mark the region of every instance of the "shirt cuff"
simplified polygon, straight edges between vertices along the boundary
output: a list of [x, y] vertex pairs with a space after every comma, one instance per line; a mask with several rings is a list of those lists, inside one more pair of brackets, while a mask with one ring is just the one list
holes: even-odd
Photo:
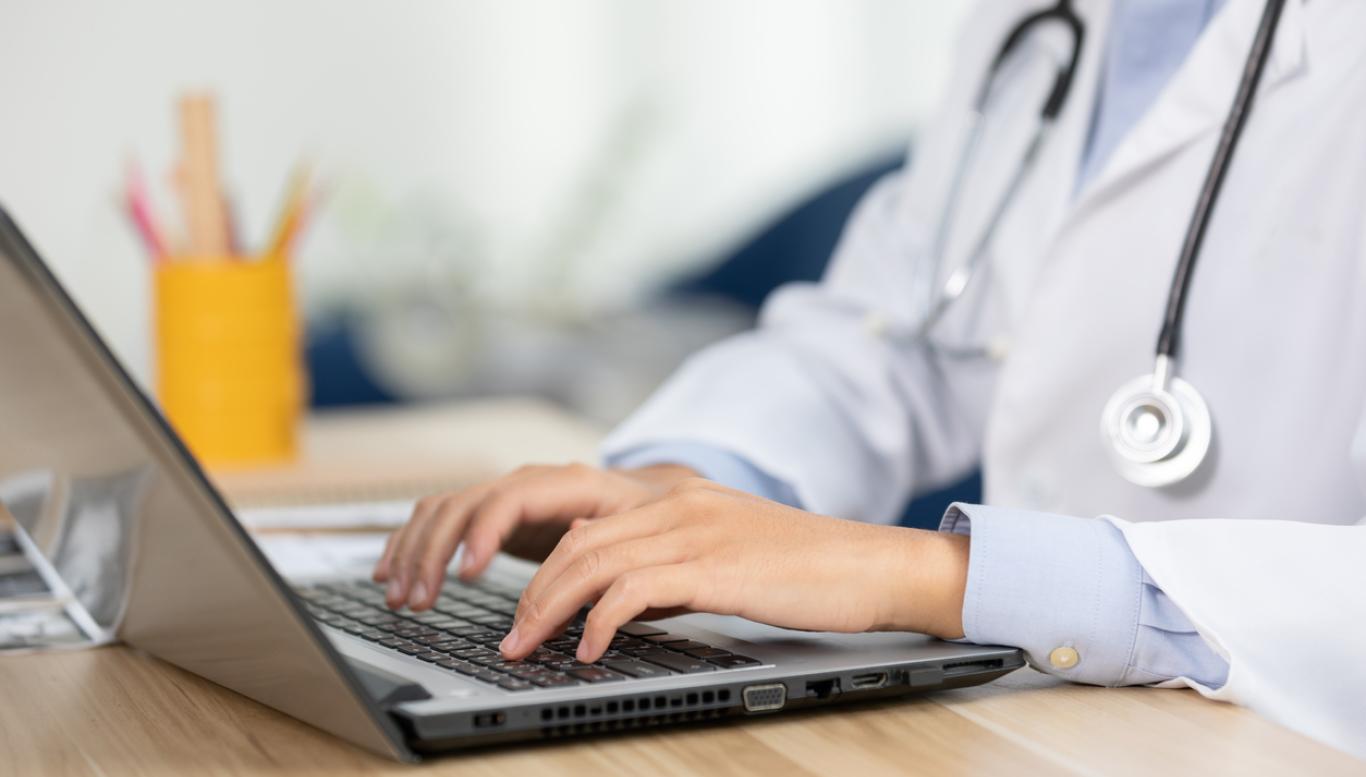
[[1118, 529], [1106, 521], [956, 503], [947, 510], [940, 530], [972, 536], [963, 613], [964, 636], [975, 643], [1014, 645], [1024, 650], [1032, 667], [1077, 682], [1108, 686], [1162, 682], [1183, 676], [1214, 688], [1224, 683], [1228, 664], [1210, 649], [1184, 615], [1146, 575]]
[[770, 475], [744, 458], [728, 451], [708, 444], [685, 441], [673, 441], [640, 446], [606, 458], [607, 466], [618, 468], [635, 468], [663, 464], [675, 464], [687, 466], [709, 480], [748, 493], [795, 507], [800, 507], [799, 500], [793, 488], [786, 483]]

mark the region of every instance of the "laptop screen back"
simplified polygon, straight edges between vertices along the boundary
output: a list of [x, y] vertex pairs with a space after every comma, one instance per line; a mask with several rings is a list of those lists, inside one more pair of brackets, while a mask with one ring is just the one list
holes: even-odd
[[356, 682], [201, 475], [197, 466], [115, 361], [4, 213], [0, 210], [0, 509], [10, 515], [96, 626], [149, 653], [379, 753], [401, 758], [407, 756], [393, 723], [364, 699]]

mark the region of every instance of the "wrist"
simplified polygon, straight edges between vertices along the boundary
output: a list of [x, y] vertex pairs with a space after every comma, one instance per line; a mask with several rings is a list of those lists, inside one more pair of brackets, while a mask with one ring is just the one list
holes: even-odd
[[969, 562], [969, 540], [966, 536], [914, 529], [888, 528], [889, 532], [896, 532], [896, 542], [885, 542], [891, 564], [883, 581], [889, 598], [885, 605], [884, 629], [919, 632], [945, 639], [963, 638], [962, 614]]

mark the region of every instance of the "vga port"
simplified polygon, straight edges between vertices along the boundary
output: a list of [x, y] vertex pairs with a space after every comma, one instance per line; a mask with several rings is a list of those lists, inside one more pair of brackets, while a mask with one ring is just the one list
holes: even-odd
[[747, 686], [742, 691], [743, 704], [746, 711], [752, 713], [779, 710], [784, 706], [786, 699], [786, 687], [782, 682]]

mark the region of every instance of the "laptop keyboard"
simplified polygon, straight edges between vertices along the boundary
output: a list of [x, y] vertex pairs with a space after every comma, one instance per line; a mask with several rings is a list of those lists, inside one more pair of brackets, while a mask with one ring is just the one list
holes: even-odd
[[382, 586], [369, 581], [323, 584], [295, 589], [316, 620], [388, 649], [425, 661], [438, 667], [511, 691], [624, 681], [756, 666], [760, 661], [664, 631], [644, 623], [629, 623], [620, 628], [602, 659], [589, 665], [573, 658], [583, 626], [582, 614], [560, 636], [549, 640], [523, 661], [505, 661], [497, 649], [512, 623], [520, 591], [490, 582], [465, 583], [451, 578], [431, 610], [418, 613], [387, 608]]

